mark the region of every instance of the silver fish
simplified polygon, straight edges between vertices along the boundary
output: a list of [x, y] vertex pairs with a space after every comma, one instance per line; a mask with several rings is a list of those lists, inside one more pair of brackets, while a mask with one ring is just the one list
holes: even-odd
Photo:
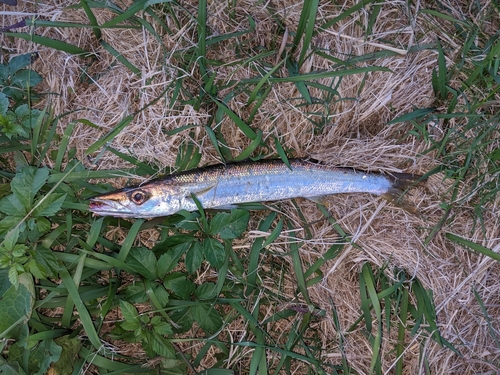
[[193, 211], [197, 209], [193, 194], [205, 209], [231, 209], [242, 203], [282, 200], [300, 197], [319, 202], [323, 202], [325, 196], [340, 193], [369, 193], [381, 196], [400, 205], [410, 212], [415, 213], [416, 209], [403, 203], [398, 203], [401, 195], [405, 189], [415, 184], [421, 176], [412, 174], [400, 173], [383, 174], [362, 172], [354, 169], [333, 167], [301, 159], [290, 159], [290, 169], [282, 160], [264, 160], [253, 162], [214, 165], [171, 175], [136, 186], [122, 189], [90, 198], [89, 210], [96, 215], [130, 218], [150, 218], [170, 215], [182, 210]]

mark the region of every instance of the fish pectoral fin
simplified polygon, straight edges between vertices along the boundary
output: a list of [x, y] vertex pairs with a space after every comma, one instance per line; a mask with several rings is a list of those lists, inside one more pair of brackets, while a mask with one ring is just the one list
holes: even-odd
[[194, 195], [195, 196], [198, 198], [199, 198], [206, 194], [216, 187], [216, 184], [214, 184], [209, 186], [198, 190], [191, 190], [189, 193], [185, 198], [188, 199], [193, 200], [192, 196]]
[[327, 196], [325, 195], [318, 195], [320, 196], [305, 197], [305, 198], [314, 202], [318, 204], [325, 205], [327, 205]]

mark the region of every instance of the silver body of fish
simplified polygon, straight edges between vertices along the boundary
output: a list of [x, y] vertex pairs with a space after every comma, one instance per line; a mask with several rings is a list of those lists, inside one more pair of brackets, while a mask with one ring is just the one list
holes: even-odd
[[[150, 218], [170, 215], [182, 210], [192, 211], [198, 210], [193, 195], [197, 198], [204, 208], [227, 209], [234, 208], [239, 203], [273, 201], [300, 197], [322, 202], [324, 196], [341, 193], [369, 193], [387, 198], [392, 201], [396, 201], [404, 190], [414, 184], [421, 176], [403, 173], [382, 174], [364, 172], [349, 168], [340, 168], [300, 159], [290, 159], [290, 168], [282, 160], [265, 160], [250, 162], [214, 165], [171, 175], [136, 186], [122, 189], [90, 198], [89, 210], [97, 215], [130, 218]], [[416, 211], [412, 206], [399, 205], [411, 212]]]

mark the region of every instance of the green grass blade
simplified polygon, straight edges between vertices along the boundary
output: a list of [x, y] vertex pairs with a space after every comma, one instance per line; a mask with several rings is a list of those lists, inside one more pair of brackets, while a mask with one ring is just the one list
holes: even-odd
[[256, 149], [260, 146], [262, 142], [262, 138], [263, 134], [262, 130], [258, 129], [257, 132], [257, 136], [246, 149], [241, 152], [237, 157], [232, 160], [236, 162], [244, 160], [249, 158]]
[[235, 124], [249, 139], [253, 140], [258, 137], [254, 130], [246, 123], [234, 112], [225, 104], [217, 99], [213, 98], [213, 100], [220, 110], [222, 110]]
[[131, 228], [128, 232], [127, 236], [122, 245], [119, 253], [117, 257], [118, 260], [124, 263], [130, 250], [139, 232], [144, 221], [143, 219], [139, 219], [134, 222], [134, 223]]
[[110, 45], [103, 40], [101, 40], [100, 44], [112, 55], [121, 63], [125, 66], [131, 71], [139, 77], [141, 77], [141, 71], [126, 58], [120, 53]]
[[143, 9], [144, 9], [145, 4], [146, 3], [142, 1], [138, 1], [130, 6], [126, 11], [114, 18], [108, 21], [101, 25], [101, 28], [107, 28], [118, 25], [120, 23], [127, 20], [131, 21], [130, 19], [134, 17], [136, 13], [137, 13]]
[[[299, 290], [307, 304], [311, 304], [304, 275], [304, 272], [302, 267], [302, 263], [299, 251], [301, 244], [293, 241], [290, 245], [290, 252], [291, 254], [293, 267], [297, 283], [298, 290]], [[295, 237], [295, 232], [290, 232], [290, 237]], [[293, 229], [291, 223], [289, 223], [289, 230]]]
[[100, 41], [102, 37], [101, 29], [99, 27], [97, 19], [93, 13], [89, 5], [88, 4], [87, 0], [80, 0], [80, 3], [86, 14], [90, 22], [90, 23], [93, 27], [93, 31], [96, 38], [96, 39]]
[[260, 91], [262, 87], [269, 79], [279, 68], [286, 60], [282, 60], [279, 64], [276, 65], [267, 72], [259, 81], [249, 96], [248, 100], [247, 101], [247, 105], [249, 105], [254, 102], [256, 98]]
[[[371, 67], [367, 67], [348, 69], [336, 71], [315, 71], [308, 73], [295, 76], [285, 77], [273, 77], [269, 78], [269, 82], [273, 83], [292, 82], [299, 82], [313, 80], [317, 80], [326, 78], [339, 77], [358, 74], [365, 74], [369, 72], [379, 71], [384, 72], [392, 72], [388, 68], [372, 66]], [[255, 84], [259, 82], [261, 78], [251, 78], [249, 79], [244, 79], [240, 81], [240, 84]]]
[[494, 260], [500, 261], [500, 254], [497, 253], [483, 246], [473, 242], [451, 233], [447, 232], [445, 235], [449, 240], [459, 244], [467, 248], [469, 248]]
[[76, 125], [73, 121], [67, 125], [67, 127], [64, 132], [57, 153], [54, 168], [57, 171], [61, 171], [61, 167], [64, 156], [66, 154], [66, 150], [68, 146], [69, 142], [75, 126]]
[[404, 359], [403, 355], [404, 351], [404, 341], [407, 329], [407, 322], [409, 302], [409, 292], [408, 288], [404, 287], [402, 289], [401, 307], [399, 311], [398, 336], [398, 340], [396, 346], [396, 358], [397, 360], [395, 368], [395, 374], [400, 375], [403, 373], [403, 367]]
[[80, 55], [83, 57], [89, 57], [94, 55], [94, 54], [79, 47], [60, 41], [49, 38], [31, 34], [27, 33], [23, 33], [3, 32], [4, 35], [13, 37], [33, 42], [47, 47], [65, 52], [74, 55]]
[[93, 144], [89, 147], [85, 153], [85, 155], [89, 155], [101, 148], [104, 144], [111, 141], [115, 137], [133, 120], [134, 116], [130, 115], [123, 119], [112, 129], [106, 134]]
[[374, 0], [363, 0], [358, 3], [350, 8], [341, 12], [338, 16], [322, 24], [318, 30], [322, 30], [321, 29], [325, 30], [333, 26], [340, 21], [344, 20], [345, 19], [354, 13], [359, 11], [364, 8], [367, 5], [374, 2]]
[[197, 53], [198, 55], [197, 62], [199, 66], [202, 79], [206, 84], [211, 77], [207, 77], [206, 62], [206, 44], [207, 30], [206, 26], [207, 16], [207, 8], [206, 0], [198, 0], [198, 16], [197, 20], [198, 28], [198, 38]]
[[284, 163], [290, 170], [292, 169], [288, 158], [285, 151], [283, 147], [276, 136], [272, 136], [274, 137], [274, 141], [275, 147], [279, 156]]
[[[246, 296], [250, 296], [257, 287], [257, 282], [259, 259], [260, 255], [265, 239], [262, 237], [257, 237], [254, 241], [251, 247], [250, 252], [248, 259], [247, 275], [247, 285], [245, 293]], [[260, 222], [259, 227], [259, 231], [266, 232], [268, 231], [277, 215], [276, 212], [272, 212], [266, 219]]]
[[377, 328], [372, 345], [372, 356], [370, 368], [370, 373], [373, 373], [380, 364], [380, 354], [382, 335], [382, 315], [380, 303], [375, 287], [374, 276], [370, 266], [368, 263], [365, 263], [362, 268], [362, 276], [368, 295], [370, 301], [374, 311], [376, 319], [378, 323]]
[[[298, 66], [301, 67], [304, 62], [306, 54], [309, 49], [311, 42], [315, 29], [317, 13], [318, 8], [319, 0], [311, 0], [305, 2], [308, 3], [307, 10], [307, 25], [305, 28], [305, 32], [302, 49], [299, 57]], [[305, 5], [302, 12], [306, 9]], [[299, 22], [302, 21], [302, 13], [301, 18]]]
[[[295, 85], [302, 96], [307, 102], [308, 104], [312, 104], [312, 99], [306, 84], [305, 85], [305, 81], [298, 81], [293, 83], [295, 84]], [[286, 63], [288, 71], [290, 77], [300, 77], [299, 66], [295, 63], [289, 58], [290, 59], [286, 59]]]
[[82, 324], [86, 334], [93, 346], [99, 351], [103, 346], [101, 342], [98, 334], [93, 324], [93, 320], [81, 298], [78, 289], [70, 275], [68, 271], [65, 267], [60, 267], [59, 272], [60, 276], [69, 295], [73, 299], [74, 303], [79, 315], [80, 320]]
[[295, 52], [298, 47], [298, 46], [306, 28], [311, 6], [312, 1], [308, 0], [305, 0], [301, 11], [300, 17], [295, 34], [295, 36], [293, 42], [293, 47], [291, 51], [292, 55]]

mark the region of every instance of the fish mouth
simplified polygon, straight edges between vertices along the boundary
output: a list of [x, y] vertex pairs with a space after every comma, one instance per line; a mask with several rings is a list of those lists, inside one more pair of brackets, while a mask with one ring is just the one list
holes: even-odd
[[89, 198], [89, 209], [94, 215], [99, 216], [104, 216], [125, 217], [123, 218], [133, 217], [133, 213], [131, 212], [124, 206], [118, 201], [106, 199], [103, 199], [98, 197]]

